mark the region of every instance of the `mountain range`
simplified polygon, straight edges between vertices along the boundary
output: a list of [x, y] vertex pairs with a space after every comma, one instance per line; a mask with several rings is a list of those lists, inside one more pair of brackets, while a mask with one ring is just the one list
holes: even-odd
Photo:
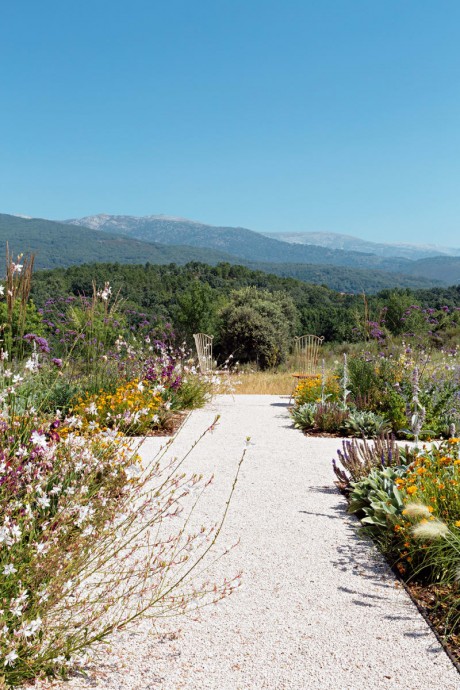
[[325, 232], [315, 232], [293, 233], [262, 233], [267, 237], [290, 243], [321, 246], [350, 251], [355, 251], [371, 253], [384, 257], [390, 257], [397, 256], [412, 260], [427, 258], [434, 256], [460, 256], [460, 248], [446, 247], [434, 244], [387, 243], [379, 243], [366, 240], [345, 234]]
[[[222, 262], [242, 265], [287, 277], [294, 277], [307, 282], [324, 284], [336, 290], [348, 292], [374, 292], [389, 287], [421, 288], [460, 283], [460, 256], [442, 254], [426, 256], [427, 246], [417, 250], [417, 245], [406, 245], [406, 256], [382, 255], [388, 245], [379, 245], [343, 235], [319, 233], [328, 236], [316, 240], [318, 244], [292, 241], [296, 234], [288, 234], [285, 241], [279, 239], [285, 235], [269, 236], [243, 228], [212, 226], [181, 218], [157, 215], [142, 217], [100, 214], [58, 222], [49, 220], [0, 214], [0, 244], [8, 241], [13, 252], [35, 252], [37, 268], [47, 268], [97, 262], [180, 264], [196, 261], [213, 265]], [[410, 247], [423, 258], [410, 258]], [[358, 251], [351, 246], [359, 246], [370, 251]], [[323, 241], [327, 246], [321, 246], [318, 241]]]

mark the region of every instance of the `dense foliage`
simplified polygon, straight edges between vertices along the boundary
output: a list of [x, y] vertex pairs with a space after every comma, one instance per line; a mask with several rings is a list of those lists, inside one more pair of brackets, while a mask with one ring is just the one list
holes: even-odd
[[[43, 308], [47, 300], [60, 296], [91, 294], [93, 282], [100, 284], [109, 278], [115, 294], [119, 293], [127, 308], [143, 313], [150, 319], [172, 324], [179, 337], [186, 336], [190, 342], [192, 332], [205, 331], [218, 336], [220, 329], [219, 311], [229, 302], [231, 291], [253, 286], [271, 292], [283, 292], [291, 298], [297, 311], [295, 322], [297, 334], [312, 333], [323, 335], [328, 342], [353, 342], [376, 339], [408, 332], [416, 332], [442, 341], [444, 334], [453, 340], [458, 332], [460, 297], [460, 286], [413, 292], [407, 289], [387, 290], [363, 300], [362, 296], [339, 293], [322, 286], [308, 284], [291, 278], [284, 278], [238, 266], [222, 263], [213, 267], [198, 263], [190, 263], [185, 266], [169, 265], [150, 265], [94, 264], [37, 272], [31, 294], [35, 304]], [[415, 306], [408, 320], [405, 312]], [[417, 311], [417, 320], [412, 316]], [[435, 313], [426, 310], [434, 309]]]

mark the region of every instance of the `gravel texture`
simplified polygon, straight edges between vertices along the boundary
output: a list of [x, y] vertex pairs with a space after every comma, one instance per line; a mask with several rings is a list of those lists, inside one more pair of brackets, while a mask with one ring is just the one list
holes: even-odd
[[[339, 439], [306, 438], [291, 426], [285, 397], [252, 395], [244, 396], [220, 396], [203, 410], [194, 412], [181, 431], [174, 448], [175, 455], [189, 448], [192, 441], [211, 423], [216, 413], [223, 415], [217, 428], [196, 447], [188, 459], [188, 468], [207, 474], [215, 473], [215, 481], [197, 508], [202, 522], [214, 521], [222, 512], [247, 435], [252, 439], [220, 541], [221, 548], [240, 540], [239, 545], [210, 568], [216, 579], [243, 570], [244, 587], [227, 599], [191, 617], [163, 621], [154, 628], [150, 622], [139, 623], [135, 630], [114, 635], [110, 648], [87, 678], [79, 677], [52, 685], [61, 688], [103, 688], [107, 690], [311, 690], [459, 690], [460, 677], [428, 626], [371, 543], [357, 537], [355, 518], [346, 515], [346, 500], [334, 489], [331, 460], [340, 444]], [[157, 449], [162, 440], [148, 439], [142, 451], [147, 455]]]

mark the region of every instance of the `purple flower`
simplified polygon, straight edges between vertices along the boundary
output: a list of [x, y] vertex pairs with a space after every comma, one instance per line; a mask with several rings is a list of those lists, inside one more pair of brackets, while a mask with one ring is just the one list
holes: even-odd
[[50, 348], [48, 342], [45, 338], [38, 336], [35, 334], [29, 333], [24, 336], [24, 340], [31, 342], [35, 342], [40, 351], [44, 353], [50, 353]]
[[62, 359], [58, 358], [54, 358], [53, 357], [52, 362], [56, 367], [61, 368], [62, 368]]

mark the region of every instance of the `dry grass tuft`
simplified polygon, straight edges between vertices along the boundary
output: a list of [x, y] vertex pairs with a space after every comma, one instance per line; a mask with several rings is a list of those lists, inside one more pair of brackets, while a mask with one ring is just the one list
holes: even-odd
[[290, 372], [251, 372], [247, 373], [242, 373], [238, 375], [239, 384], [235, 386], [235, 394], [256, 394], [279, 395], [290, 395], [293, 389], [295, 382]]

